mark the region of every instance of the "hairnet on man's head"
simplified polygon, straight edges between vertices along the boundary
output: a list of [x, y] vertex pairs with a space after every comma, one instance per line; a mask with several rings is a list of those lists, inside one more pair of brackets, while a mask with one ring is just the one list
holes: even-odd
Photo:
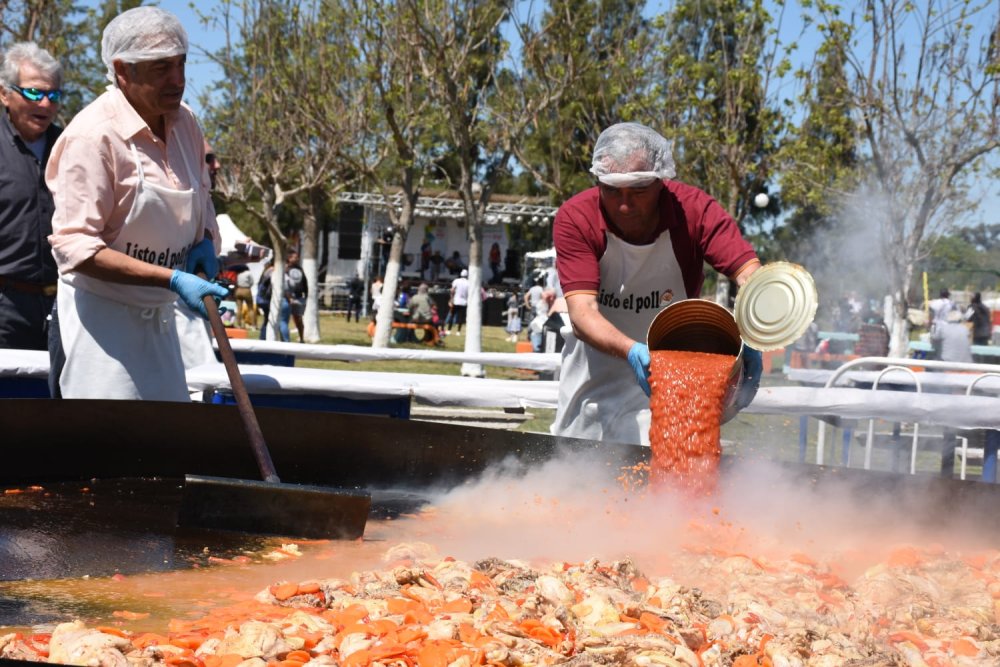
[[104, 64], [108, 67], [108, 79], [115, 83], [113, 61], [132, 63], [156, 60], [182, 55], [188, 53], [188, 38], [185, 30], [175, 15], [157, 7], [149, 6], [142, 6], [122, 12], [108, 24], [103, 32], [101, 56]]
[[635, 187], [647, 184], [657, 179], [672, 178], [676, 175], [675, 166], [672, 156], [672, 143], [653, 129], [638, 123], [628, 122], [613, 125], [605, 129], [598, 138], [594, 148], [591, 172], [603, 183], [616, 187]]

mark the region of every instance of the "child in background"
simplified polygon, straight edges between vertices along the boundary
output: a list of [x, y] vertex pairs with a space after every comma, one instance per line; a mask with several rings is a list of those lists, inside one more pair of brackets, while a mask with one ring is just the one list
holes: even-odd
[[512, 293], [509, 297], [507, 303], [506, 319], [507, 319], [506, 331], [509, 335], [505, 340], [516, 343], [518, 339], [518, 335], [522, 327], [519, 312], [519, 302], [515, 294]]

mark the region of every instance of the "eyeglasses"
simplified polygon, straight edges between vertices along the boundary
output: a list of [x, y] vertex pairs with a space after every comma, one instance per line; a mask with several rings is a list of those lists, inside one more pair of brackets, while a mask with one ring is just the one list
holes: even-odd
[[22, 97], [29, 101], [39, 103], [46, 97], [54, 104], [59, 104], [64, 91], [58, 90], [46, 90], [35, 88], [23, 88], [19, 86], [11, 84], [10, 88], [20, 93]]

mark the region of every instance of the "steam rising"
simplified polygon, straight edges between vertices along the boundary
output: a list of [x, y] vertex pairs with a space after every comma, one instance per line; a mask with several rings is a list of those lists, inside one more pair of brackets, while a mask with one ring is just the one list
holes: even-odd
[[592, 558], [611, 560], [628, 556], [650, 569], [668, 563], [672, 553], [710, 549], [781, 559], [800, 551], [818, 559], [865, 556], [857, 567], [866, 567], [902, 543], [922, 544], [950, 540], [952, 546], [973, 544], [950, 512], [925, 492], [918, 478], [909, 478], [913, 491], [883, 496], [848, 482], [815, 486], [800, 468], [793, 472], [777, 463], [741, 460], [729, 464], [713, 498], [688, 499], [665, 490], [626, 490], [617, 478], [621, 472], [605, 460], [568, 453], [527, 470], [511, 463], [489, 471], [477, 481], [437, 496], [419, 537], [433, 544], [440, 554], [468, 560], [492, 556], [531, 561], [582, 561]]

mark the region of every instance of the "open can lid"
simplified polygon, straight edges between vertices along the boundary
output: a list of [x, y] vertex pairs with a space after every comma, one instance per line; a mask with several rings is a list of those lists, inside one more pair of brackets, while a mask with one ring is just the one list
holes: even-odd
[[819, 297], [812, 276], [801, 266], [786, 262], [775, 262], [766, 265], [755, 271], [737, 293], [734, 309], [734, 316], [743, 339], [750, 346], [761, 351], [769, 351], [789, 345], [804, 334], [815, 317]]

